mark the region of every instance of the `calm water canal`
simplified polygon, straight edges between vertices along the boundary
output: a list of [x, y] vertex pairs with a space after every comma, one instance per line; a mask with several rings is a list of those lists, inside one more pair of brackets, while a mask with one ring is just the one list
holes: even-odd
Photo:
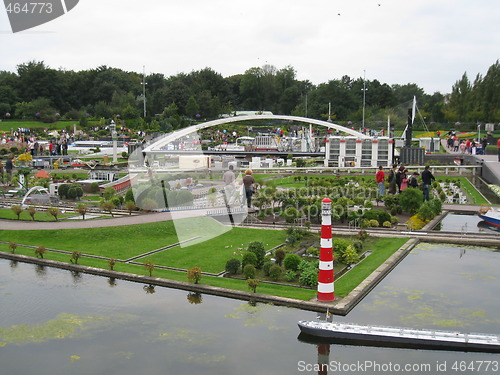
[[[163, 374], [283, 374], [318, 373], [314, 367], [318, 358], [317, 345], [299, 342], [296, 322], [301, 319], [315, 319], [315, 313], [262, 304], [252, 305], [244, 302], [205, 295], [201, 296], [201, 302], [186, 292], [156, 287], [154, 293], [143, 285], [118, 280], [114, 283], [104, 278], [0, 260], [0, 362], [2, 375], [45, 374], [49, 375], [128, 374], [156, 375]], [[351, 322], [500, 333], [500, 300], [498, 296], [500, 284], [500, 253], [489, 249], [449, 245], [421, 244], [346, 317], [335, 318]], [[500, 368], [478, 369], [480, 361], [498, 361], [500, 356], [491, 354], [330, 345], [328, 373], [366, 374], [399, 373], [387, 371], [389, 365], [411, 366], [416, 370], [405, 373], [454, 374], [500, 374]], [[461, 361], [476, 370], [452, 370]], [[359, 364], [365, 367], [350, 370], [342, 366]]]

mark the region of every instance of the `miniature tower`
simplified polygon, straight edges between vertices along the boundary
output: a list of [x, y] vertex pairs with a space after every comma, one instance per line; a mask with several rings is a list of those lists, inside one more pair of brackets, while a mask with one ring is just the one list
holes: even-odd
[[318, 292], [317, 297], [318, 301], [326, 302], [334, 300], [334, 279], [333, 260], [332, 237], [331, 214], [331, 201], [328, 197], [322, 200], [322, 220], [320, 250], [320, 257], [318, 279]]

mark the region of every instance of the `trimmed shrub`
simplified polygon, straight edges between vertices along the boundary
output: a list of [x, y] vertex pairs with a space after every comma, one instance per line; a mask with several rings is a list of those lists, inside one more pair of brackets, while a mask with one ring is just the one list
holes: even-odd
[[387, 221], [383, 222], [383, 227], [387, 228], [391, 228], [392, 227], [392, 223], [390, 221]]
[[251, 279], [255, 278], [256, 273], [256, 269], [254, 265], [250, 264], [246, 264], [243, 269], [243, 273], [246, 279]]
[[257, 258], [255, 254], [251, 252], [246, 252], [243, 256], [242, 261], [242, 265], [243, 269], [246, 265], [250, 264], [256, 267], [257, 263]]
[[241, 261], [240, 260], [236, 258], [231, 258], [233, 259], [229, 259], [226, 263], [225, 269], [229, 274], [233, 275], [238, 273], [240, 269], [241, 265]]
[[298, 271], [297, 270], [299, 265], [301, 261], [301, 257], [296, 254], [287, 254], [283, 262], [283, 264], [286, 270]]
[[283, 273], [283, 269], [281, 267], [277, 265], [274, 265], [270, 268], [269, 272], [269, 276], [272, 281], [278, 281]]
[[281, 249], [277, 249], [275, 252], [275, 259], [277, 264], [281, 266], [284, 259], [286, 255], [285, 251]]
[[256, 267], [259, 269], [262, 268], [263, 265], [266, 252], [263, 243], [259, 241], [252, 241], [249, 245], [247, 249], [247, 251], [254, 253], [256, 257], [257, 261]]

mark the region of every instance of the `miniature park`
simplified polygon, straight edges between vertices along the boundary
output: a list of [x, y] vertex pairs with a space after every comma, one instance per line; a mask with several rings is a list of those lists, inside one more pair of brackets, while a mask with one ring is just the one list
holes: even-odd
[[[499, 202], [498, 186], [483, 181], [472, 154], [487, 153], [480, 148], [457, 154], [447, 148], [449, 137], [480, 138], [475, 132], [418, 131], [413, 134], [406, 129], [393, 139], [369, 129], [353, 129], [327, 122], [261, 113], [246, 114], [191, 126], [190, 131], [177, 132], [155, 139], [139, 132], [136, 139], [127, 136], [120, 119], [106, 121], [92, 140], [75, 126], [63, 130], [30, 128], [6, 136], [11, 141], [0, 144], [3, 165], [7, 159], [13, 161], [14, 171], [2, 174], [0, 218], [16, 224], [13, 229], [1, 230], [0, 250], [5, 254], [15, 254], [72, 265], [149, 276], [150, 282], [144, 290], [154, 291], [154, 279], [163, 279], [308, 301], [316, 297], [320, 248], [321, 202], [326, 196], [332, 199], [333, 248], [336, 298], [345, 297], [418, 232], [438, 223], [435, 219], [459, 206], [491, 206]], [[246, 207], [242, 179], [247, 169], [253, 170], [253, 194], [250, 207]], [[109, 221], [116, 217], [134, 219], [130, 225], [81, 227], [78, 223]], [[429, 199], [424, 199], [421, 176], [426, 163], [435, 177], [430, 187]], [[224, 174], [228, 169], [234, 170], [234, 188], [230, 199], [225, 191]], [[53, 226], [25, 231], [14, 228], [36, 223], [59, 222]], [[141, 223], [141, 217], [171, 213], [173, 218]], [[375, 177], [379, 164], [385, 172], [382, 194]], [[398, 164], [394, 172], [398, 187], [391, 193], [390, 172], [393, 163]], [[416, 177], [415, 187], [407, 186], [412, 176]], [[406, 146], [414, 151], [412, 155], [403, 153]], [[182, 239], [179, 231], [190, 233]]]

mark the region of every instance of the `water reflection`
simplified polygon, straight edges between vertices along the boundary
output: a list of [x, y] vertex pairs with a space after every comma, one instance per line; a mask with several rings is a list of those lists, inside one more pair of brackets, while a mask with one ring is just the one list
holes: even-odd
[[201, 304], [203, 300], [202, 294], [200, 293], [194, 292], [196, 293], [191, 292], [187, 294], [187, 299], [190, 304]]
[[108, 284], [110, 287], [114, 287], [117, 286], [116, 278], [112, 277], [108, 278]]
[[146, 293], [147, 294], [154, 294], [156, 292], [155, 287], [155, 285], [151, 285], [151, 284], [149, 285], [145, 285], [144, 284], [143, 289]]

